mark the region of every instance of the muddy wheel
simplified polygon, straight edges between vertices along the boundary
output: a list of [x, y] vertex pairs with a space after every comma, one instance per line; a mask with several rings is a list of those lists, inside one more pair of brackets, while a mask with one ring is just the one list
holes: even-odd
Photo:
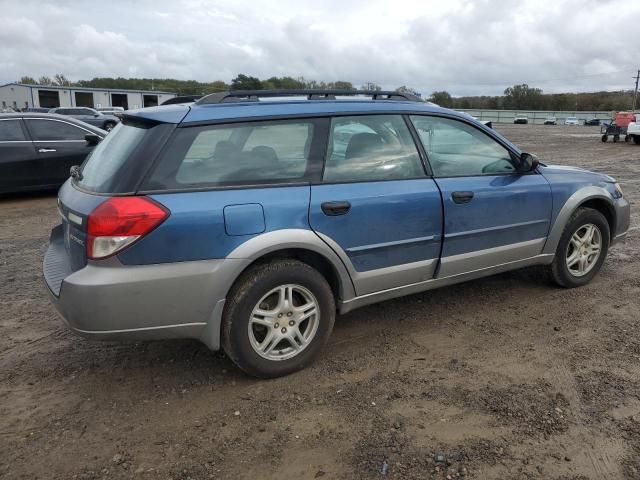
[[640, 136], [638, 135], [634, 135], [633, 138], [634, 143], [640, 145]]
[[608, 141], [608, 137], [605, 133], [603, 136], [602, 134], [601, 141], [604, 143]]
[[619, 135], [614, 135], [613, 138], [613, 142], [616, 143], [618, 142], [620, 138]]
[[316, 270], [307, 264], [294, 260], [280, 260], [257, 266], [242, 275], [230, 293], [223, 317], [223, 348], [234, 363], [249, 375], [264, 378], [283, 376], [303, 368], [312, 362], [326, 344], [334, 324], [336, 308], [332, 291], [325, 278]]
[[565, 228], [558, 244], [553, 262], [550, 266], [550, 274], [555, 283], [562, 287], [569, 288], [579, 287], [588, 283], [593, 279], [600, 269], [607, 255], [610, 239], [610, 231], [608, 223], [603, 214], [596, 210], [588, 208], [579, 208], [570, 218]]

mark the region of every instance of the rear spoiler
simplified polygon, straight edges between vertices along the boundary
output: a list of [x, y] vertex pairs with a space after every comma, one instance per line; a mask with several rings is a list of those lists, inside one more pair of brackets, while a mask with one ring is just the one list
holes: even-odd
[[483, 124], [489, 128], [493, 129], [492, 128], [492, 121], [479, 121]]

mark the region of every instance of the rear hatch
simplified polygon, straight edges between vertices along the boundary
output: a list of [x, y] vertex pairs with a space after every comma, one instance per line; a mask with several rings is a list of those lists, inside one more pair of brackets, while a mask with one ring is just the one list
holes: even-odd
[[[175, 127], [175, 123], [168, 123], [141, 115], [127, 115], [88, 156], [76, 176], [67, 180], [60, 190], [58, 196], [58, 210], [62, 223], [52, 230], [50, 238], [50, 246], [45, 257], [43, 270], [46, 282], [54, 294], [58, 295], [64, 278], [71, 273], [84, 267], [87, 263], [87, 228], [89, 216], [97, 207], [110, 198], [135, 195], [138, 186], [158, 153]], [[187, 109], [176, 120], [181, 121]]]

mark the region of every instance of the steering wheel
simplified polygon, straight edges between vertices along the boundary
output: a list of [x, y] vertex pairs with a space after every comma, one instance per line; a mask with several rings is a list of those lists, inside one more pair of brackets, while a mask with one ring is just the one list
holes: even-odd
[[482, 169], [482, 173], [511, 173], [515, 172], [515, 169], [511, 162], [505, 159], [501, 159], [486, 165]]

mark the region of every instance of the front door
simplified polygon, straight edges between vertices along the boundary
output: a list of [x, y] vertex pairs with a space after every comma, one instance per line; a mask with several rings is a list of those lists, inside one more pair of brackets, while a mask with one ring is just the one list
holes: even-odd
[[477, 127], [456, 119], [433, 116], [413, 116], [412, 120], [423, 144], [436, 181], [442, 193], [444, 212], [444, 239], [439, 278], [457, 275], [529, 258], [541, 253], [550, 226], [552, 203], [550, 186], [543, 176], [535, 172], [521, 174], [516, 172], [512, 153], [500, 142]]
[[20, 118], [0, 119], [0, 192], [7, 192], [20, 190], [31, 186], [31, 170], [37, 154], [32, 143], [25, 134]]
[[432, 279], [439, 256], [441, 244], [442, 210], [440, 193], [433, 179], [427, 177], [416, 148], [404, 118], [400, 115], [368, 115], [332, 118], [322, 182], [311, 187], [310, 222], [315, 232], [341, 257], [351, 274], [357, 294], [361, 295]]

